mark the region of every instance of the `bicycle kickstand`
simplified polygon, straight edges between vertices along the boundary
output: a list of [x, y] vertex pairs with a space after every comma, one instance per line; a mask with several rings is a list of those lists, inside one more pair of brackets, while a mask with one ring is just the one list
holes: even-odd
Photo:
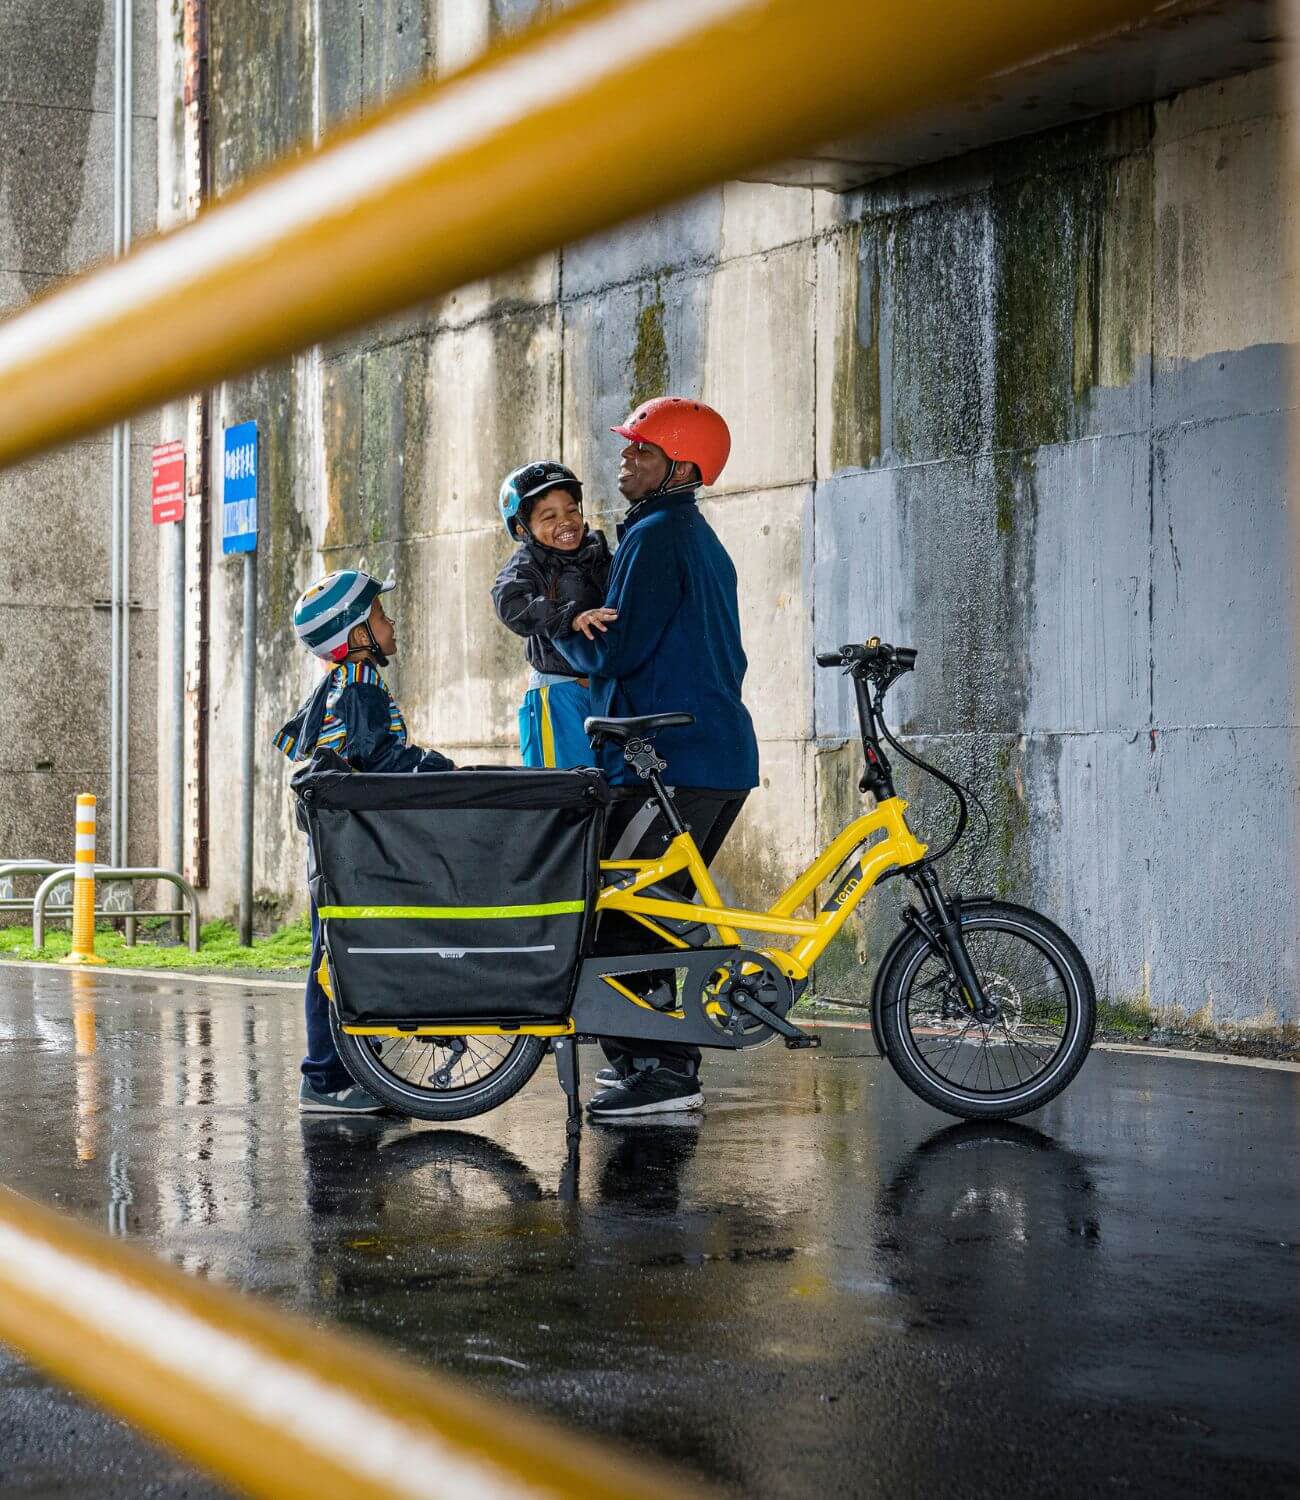
[[559, 1082], [567, 1097], [566, 1134], [570, 1139], [580, 1134], [582, 1126], [581, 1104], [579, 1086], [578, 1050], [576, 1040], [571, 1037], [557, 1037], [550, 1043], [555, 1057]]

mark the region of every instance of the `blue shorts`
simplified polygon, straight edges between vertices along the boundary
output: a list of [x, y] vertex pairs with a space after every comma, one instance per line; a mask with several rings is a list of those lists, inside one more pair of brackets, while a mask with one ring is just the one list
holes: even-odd
[[583, 727], [584, 720], [592, 713], [589, 690], [576, 680], [563, 680], [527, 690], [519, 714], [519, 731], [523, 762], [528, 767], [565, 768], [596, 765], [596, 758]]

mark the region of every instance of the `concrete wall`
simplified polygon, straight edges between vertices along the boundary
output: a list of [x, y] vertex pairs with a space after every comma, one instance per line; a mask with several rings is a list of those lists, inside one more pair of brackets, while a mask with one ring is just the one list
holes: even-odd
[[[0, 475], [0, 670], [5, 686], [0, 735], [0, 857], [72, 857], [74, 795], [96, 792], [103, 843], [108, 834], [110, 434], [106, 432]], [[111, 254], [113, 226], [113, 0], [0, 0], [0, 315], [12, 311], [62, 278]], [[155, 544], [149, 521], [150, 450], [155, 424], [149, 420], [134, 426], [131, 597], [140, 603], [131, 620], [131, 746], [130, 855], [136, 863], [153, 863], [157, 850], [157, 786], [154, 762], [156, 599]], [[154, 7], [142, 0], [135, 7], [134, 152], [134, 225], [137, 235], [152, 228], [156, 195]]]
[[[906, 727], [951, 764], [976, 767], [991, 787], [994, 832], [973, 884], [1038, 902], [1081, 935], [1104, 994], [1223, 1023], [1296, 1021], [1292, 579], [1287, 563], [1288, 352], [1297, 335], [1285, 264], [1291, 207], [1275, 75], [1260, 73], [892, 183], [837, 206], [836, 225], [819, 247], [819, 451], [813, 599], [819, 640], [850, 632], [862, 622], [923, 646], [922, 669], [898, 700]], [[815, 699], [819, 740], [848, 729], [848, 703], [835, 681], [822, 680]], [[834, 817], [835, 797], [822, 795], [818, 815]]]
[[[525, 458], [558, 453], [585, 478], [595, 520], [613, 529], [617, 442], [606, 431], [638, 398], [666, 390], [699, 393], [732, 423], [734, 455], [705, 509], [740, 566], [750, 705], [760, 734], [763, 782], [722, 860], [726, 883], [755, 901], [785, 880], [857, 803], [849, 702], [839, 681], [812, 668], [812, 649], [877, 632], [920, 647], [919, 671], [895, 704], [906, 732], [944, 763], [979, 775], [993, 824], [967, 885], [1041, 904], [1078, 935], [1106, 995], [1230, 1022], [1296, 1020], [1290, 582], [1284, 567], [1285, 352], [1294, 337], [1283, 267], [1282, 127], [1271, 74], [1260, 74], [892, 180], [848, 198], [796, 187], [728, 183], [668, 213], [446, 298], [426, 310], [222, 389], [217, 417], [260, 420], [263, 442], [257, 885], [277, 910], [301, 904], [300, 843], [270, 736], [315, 681], [288, 628], [293, 595], [326, 566], [396, 567], [402, 656], [391, 677], [417, 737], [469, 763], [513, 758], [523, 655], [492, 615], [486, 590], [509, 548], [493, 507], [500, 475]], [[372, 104], [403, 79], [453, 64], [536, 7], [379, 0], [366, 6], [227, 0], [212, 14], [213, 164], [219, 192], [266, 158]], [[235, 902], [237, 793], [239, 573], [213, 559], [213, 880], [211, 905]], [[819, 974], [823, 991], [862, 995], [895, 902], [880, 901], [884, 922], [849, 932]], [[942, 799], [920, 794], [923, 821], [947, 822]]]

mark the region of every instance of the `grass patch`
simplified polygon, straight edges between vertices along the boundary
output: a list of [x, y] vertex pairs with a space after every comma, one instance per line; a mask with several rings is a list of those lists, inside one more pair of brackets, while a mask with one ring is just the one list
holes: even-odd
[[1155, 1019], [1147, 1006], [1130, 1000], [1111, 1001], [1098, 1000], [1098, 1028], [1103, 1032], [1133, 1037], [1147, 1037], [1156, 1025]]
[[[171, 919], [163, 919], [151, 930], [138, 928], [136, 945], [128, 948], [120, 931], [109, 924], [97, 924], [95, 949], [110, 966], [166, 970], [189, 969], [300, 969], [308, 967], [311, 948], [310, 922], [305, 916], [246, 946], [241, 945], [235, 927], [223, 920], [210, 921], [201, 925], [199, 951], [193, 954], [185, 944], [165, 943], [150, 940], [154, 933], [161, 937], [169, 927]], [[68, 928], [48, 929], [44, 947], [34, 948], [31, 927], [0, 927], [0, 958], [56, 962], [67, 954], [72, 943]]]

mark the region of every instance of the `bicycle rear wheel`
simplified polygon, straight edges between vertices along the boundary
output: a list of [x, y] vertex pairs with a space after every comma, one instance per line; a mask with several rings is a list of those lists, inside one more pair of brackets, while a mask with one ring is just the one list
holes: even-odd
[[927, 1103], [961, 1118], [1008, 1119], [1037, 1110], [1062, 1091], [1080, 1069], [1091, 1045], [1096, 1023], [1095, 990], [1086, 963], [1070, 938], [1043, 915], [1010, 903], [980, 901], [962, 907], [962, 933], [971, 960], [997, 1015], [986, 1023], [976, 1019], [965, 1004], [942, 949], [918, 931], [896, 950], [882, 984], [881, 1039], [883, 1049], [901, 1079]]
[[531, 1035], [437, 1036], [359, 1036], [344, 1032], [331, 1005], [331, 1032], [340, 1057], [353, 1080], [392, 1108], [414, 1118], [438, 1121], [456, 1120], [482, 1114], [503, 1103], [521, 1089], [536, 1070], [547, 1050], [546, 1038]]

